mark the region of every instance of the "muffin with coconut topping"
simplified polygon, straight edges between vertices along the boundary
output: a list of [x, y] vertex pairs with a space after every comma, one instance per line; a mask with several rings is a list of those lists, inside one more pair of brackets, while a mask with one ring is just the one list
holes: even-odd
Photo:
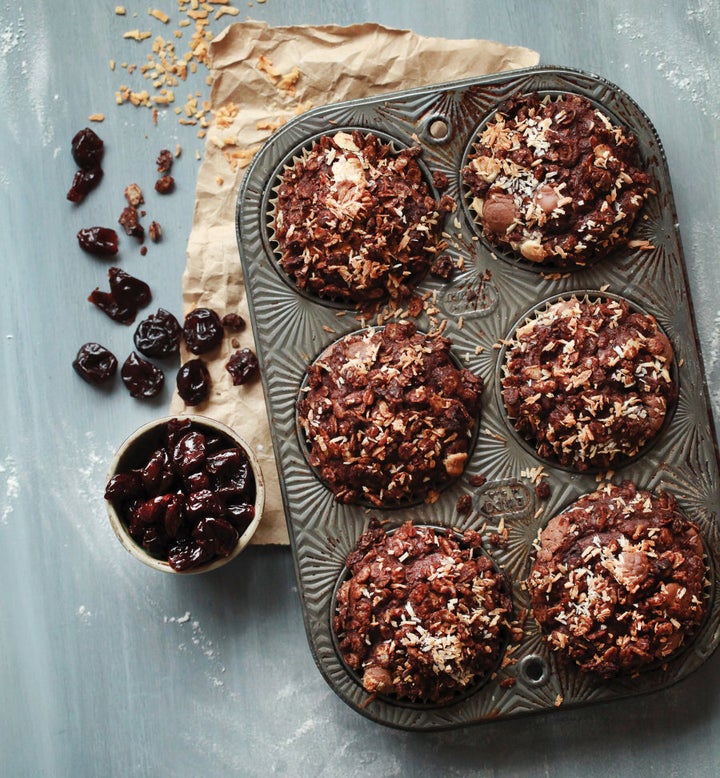
[[697, 529], [678, 511], [675, 499], [667, 493], [653, 494], [627, 482], [620, 486], [608, 485], [581, 498], [550, 521], [540, 535], [537, 553], [527, 582], [533, 612], [551, 647], [576, 664], [581, 670], [609, 678], [621, 673], [634, 673], [657, 662], [667, 660], [682, 647], [701, 624], [705, 608], [703, 594], [706, 572], [702, 542]]
[[436, 246], [442, 223], [441, 213], [454, 207], [450, 198], [435, 201], [418, 164], [419, 147], [407, 148], [397, 152], [375, 135], [342, 131], [321, 137], [311, 148], [282, 173], [273, 215], [272, 228], [279, 247], [280, 264], [299, 289], [321, 297], [357, 303], [370, 303], [387, 298], [402, 300], [410, 296], [414, 287], [426, 274], [437, 252]]
[[470, 194], [470, 206], [487, 240], [500, 249], [514, 253], [533, 263], [561, 267], [582, 266], [605, 255], [625, 242], [638, 213], [646, 199], [653, 192], [648, 174], [642, 170], [637, 139], [631, 132], [615, 124], [598, 108], [581, 95], [567, 94], [553, 97], [532, 94], [511, 99], [502, 105], [480, 133], [462, 173]]
[[308, 369], [308, 384], [297, 405], [298, 418], [308, 446], [310, 463], [340, 503], [365, 502], [378, 507], [390, 507], [422, 501], [435, 502], [441, 489], [464, 472], [480, 409], [483, 380], [454, 363], [448, 338], [430, 337], [418, 331], [412, 322], [402, 322], [349, 334], [327, 348]]
[[506, 348], [502, 380], [502, 395], [509, 419], [517, 431], [534, 446], [541, 457], [579, 471], [612, 468], [637, 455], [659, 432], [677, 395], [677, 388], [672, 376], [673, 348], [653, 316], [633, 310], [626, 300], [603, 297], [592, 299], [587, 297], [555, 301], [519, 326]]
[[505, 577], [494, 569], [489, 558], [480, 551], [480, 534], [468, 529], [461, 539], [450, 531], [405, 523], [392, 534], [385, 532], [374, 519], [347, 559], [348, 576], [338, 590], [333, 626], [340, 652], [350, 668], [361, 676], [364, 689], [371, 694], [392, 695], [402, 700], [437, 704], [451, 701], [468, 688], [481, 682], [496, 668], [502, 652], [511, 611], [509, 586]]

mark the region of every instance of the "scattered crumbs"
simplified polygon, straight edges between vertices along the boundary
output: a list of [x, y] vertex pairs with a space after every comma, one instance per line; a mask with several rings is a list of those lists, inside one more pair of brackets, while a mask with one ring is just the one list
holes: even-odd
[[80, 605], [76, 611], [76, 615], [81, 621], [85, 623], [89, 623], [91, 619], [92, 615], [91, 611], [84, 605]]
[[116, 15], [120, 15], [122, 16], [126, 15], [126, 10], [124, 6], [116, 6], [114, 12]]
[[629, 248], [636, 248], [642, 251], [650, 251], [655, 249], [655, 246], [649, 241], [645, 239], [633, 239], [635, 240], [630, 240], [627, 244]]
[[101, 113], [92, 113], [88, 118], [89, 121], [94, 122], [103, 122], [105, 119], [105, 115]]
[[134, 29], [126, 32], [123, 34], [123, 38], [127, 39], [131, 39], [139, 42], [147, 39], [151, 37], [152, 33], [149, 31], [142, 31], [138, 29]]
[[156, 19], [160, 21], [164, 24], [167, 24], [170, 20], [169, 16], [163, 12], [157, 9], [148, 9], [148, 14]]
[[226, 15], [237, 16], [239, 13], [239, 9], [229, 6], [223, 6], [217, 10], [215, 14], [215, 20], [219, 19]]
[[559, 707], [563, 703], [564, 699], [562, 695], [558, 694], [555, 699], [554, 704], [555, 707]]

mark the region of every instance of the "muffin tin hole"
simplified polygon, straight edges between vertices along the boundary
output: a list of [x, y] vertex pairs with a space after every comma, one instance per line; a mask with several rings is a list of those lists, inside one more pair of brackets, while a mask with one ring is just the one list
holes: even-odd
[[549, 678], [549, 671], [545, 661], [542, 657], [534, 654], [530, 654], [522, 658], [518, 666], [519, 676], [525, 684], [532, 686], [539, 686], [545, 684]]
[[431, 143], [438, 144], [446, 142], [450, 139], [452, 132], [452, 126], [449, 120], [445, 116], [439, 115], [433, 115], [425, 122], [424, 133], [425, 139]]

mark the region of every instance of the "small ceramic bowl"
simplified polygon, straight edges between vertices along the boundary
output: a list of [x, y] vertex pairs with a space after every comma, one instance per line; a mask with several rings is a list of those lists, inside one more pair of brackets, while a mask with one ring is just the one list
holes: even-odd
[[249, 542], [260, 522], [264, 505], [265, 492], [263, 478], [257, 458], [248, 443], [231, 428], [210, 418], [189, 414], [161, 418], [142, 426], [126, 439], [118, 450], [109, 467], [106, 484], [116, 475], [143, 468], [152, 454], [165, 445], [169, 422], [174, 419], [191, 421], [191, 430], [203, 433], [207, 436], [218, 437], [228, 444], [222, 448], [239, 447], [247, 457], [255, 482], [254, 515], [250, 523], [242, 532], [233, 550], [226, 556], [216, 556], [206, 562], [182, 571], [175, 570], [167, 560], [155, 557], [131, 536], [124, 515], [122, 499], [105, 499], [111, 525], [120, 542], [134, 557], [155, 570], [184, 575], [206, 572], [219, 568], [237, 557]]

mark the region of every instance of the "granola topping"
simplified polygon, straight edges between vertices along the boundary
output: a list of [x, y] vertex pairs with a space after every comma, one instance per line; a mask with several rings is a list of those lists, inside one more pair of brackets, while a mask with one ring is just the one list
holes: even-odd
[[464, 689], [486, 677], [498, 665], [511, 613], [511, 604], [507, 580], [494, 570], [488, 557], [481, 553], [480, 534], [468, 529], [460, 541], [451, 532], [405, 523], [391, 535], [385, 533], [377, 521], [373, 519], [346, 561], [351, 575], [339, 588], [333, 625], [342, 655], [349, 666], [361, 675], [364, 689], [372, 694], [389, 694], [416, 702], [447, 703]]
[[273, 224], [274, 236], [279, 246], [280, 264], [299, 288], [322, 297], [364, 303], [386, 298], [406, 300], [412, 293], [412, 288], [426, 273], [435, 256], [443, 207], [432, 196], [416, 160], [421, 150], [417, 147], [395, 152], [376, 136], [355, 131], [323, 136], [310, 151], [284, 172], [278, 191]]
[[584, 97], [568, 94], [553, 99], [533, 94], [508, 100], [483, 130], [462, 173], [471, 195], [470, 207], [474, 211], [487, 239], [499, 247], [511, 250], [533, 263], [570, 267], [584, 265], [624, 243], [637, 214], [652, 191], [649, 176], [640, 169], [637, 139], [632, 133], [613, 123]]
[[607, 469], [621, 459], [635, 456], [658, 433], [678, 392], [670, 372], [673, 359], [672, 346], [652, 316], [632, 311], [626, 300], [573, 298], [550, 305], [518, 328], [513, 339], [508, 343], [502, 381], [502, 395], [510, 420], [521, 435], [534, 444], [540, 456], [580, 471], [596, 468]]
[[340, 503], [368, 502], [376, 506], [390, 506], [422, 500], [434, 502], [440, 488], [463, 472], [480, 408], [482, 379], [456, 366], [450, 357], [450, 340], [441, 337], [431, 338], [417, 331], [413, 323], [407, 321], [348, 335], [328, 348], [308, 369], [308, 387], [296, 410], [309, 447], [309, 460]]
[[661, 492], [655, 495], [627, 482], [620, 486], [608, 485], [583, 497], [550, 521], [541, 534], [539, 548], [527, 583], [534, 614], [552, 648], [565, 654], [582, 669], [608, 678], [622, 672], [635, 672], [656, 661], [671, 657], [700, 624], [704, 613], [703, 590], [706, 572], [702, 543], [696, 528], [678, 512], [674, 496]]

